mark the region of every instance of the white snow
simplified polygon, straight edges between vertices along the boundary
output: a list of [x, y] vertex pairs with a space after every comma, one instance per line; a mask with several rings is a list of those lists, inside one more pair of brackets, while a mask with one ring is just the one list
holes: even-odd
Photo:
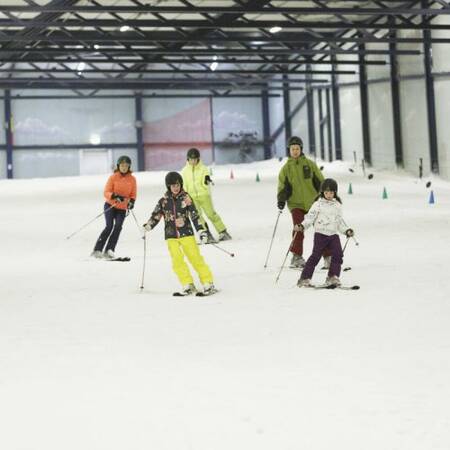
[[[116, 253], [133, 257], [129, 264], [90, 260], [89, 255], [104, 222], [102, 217], [69, 240], [64, 238], [102, 211], [102, 191], [107, 176], [0, 181], [2, 201], [0, 228], [1, 243], [0, 358], [0, 448], [7, 450], [122, 450], [126, 449], [189, 450], [302, 450], [439, 450], [450, 449], [450, 303], [449, 298], [450, 184], [434, 177], [431, 188], [406, 173], [376, 172], [370, 181], [357, 170], [351, 174], [346, 163], [325, 164], [324, 174], [338, 179], [346, 221], [355, 230], [359, 248], [350, 240], [343, 265], [353, 267], [340, 278], [346, 284], [361, 284], [361, 291], [313, 291], [295, 287], [299, 273], [287, 268], [276, 285], [275, 279], [289, 245], [291, 224], [287, 210], [282, 214], [267, 269], [263, 267], [276, 218], [276, 177], [282, 163], [276, 160], [246, 165], [213, 167], [215, 205], [234, 239], [221, 246], [237, 254], [234, 259], [210, 245], [200, 247], [214, 274], [220, 293], [208, 298], [172, 298], [171, 292], [179, 289], [164, 242], [162, 222], [149, 236], [144, 291], [140, 292], [144, 245], [132, 216], [127, 218]], [[136, 173], [139, 189], [135, 212], [142, 225], [163, 193], [164, 172]], [[312, 230], [306, 236], [306, 257], [311, 252]], [[326, 274], [317, 269], [314, 280], [321, 282]], [[436, 204], [427, 203], [433, 188]], [[389, 199], [382, 199], [383, 186], [387, 189]], [[352, 183], [353, 195], [347, 195], [348, 183]], [[228, 178], [232, 167], [235, 179]], [[261, 182], [254, 181], [258, 171]]]

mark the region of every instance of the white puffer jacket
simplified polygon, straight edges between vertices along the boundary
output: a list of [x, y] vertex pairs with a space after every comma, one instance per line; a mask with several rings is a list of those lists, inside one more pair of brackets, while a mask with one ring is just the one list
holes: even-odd
[[302, 224], [305, 230], [313, 225], [316, 232], [330, 236], [336, 234], [339, 232], [345, 234], [345, 231], [349, 228], [345, 223], [342, 216], [342, 206], [336, 199], [328, 200], [322, 197], [315, 201], [303, 221]]

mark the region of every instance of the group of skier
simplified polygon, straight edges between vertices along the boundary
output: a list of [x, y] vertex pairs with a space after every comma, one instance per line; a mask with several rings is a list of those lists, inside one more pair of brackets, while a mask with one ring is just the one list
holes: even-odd
[[[277, 204], [280, 214], [287, 204], [293, 220], [292, 241], [290, 247], [292, 254], [291, 267], [302, 269], [298, 287], [310, 287], [315, 267], [323, 255], [328, 273], [326, 285], [332, 287], [340, 286], [339, 278], [343, 257], [342, 249], [338, 233], [342, 233], [349, 237], [353, 236], [353, 230], [344, 223], [336, 180], [325, 179], [316, 164], [303, 154], [303, 141], [294, 135], [288, 141], [287, 145], [290, 156], [280, 171], [278, 179]], [[183, 288], [177, 295], [209, 295], [216, 292], [212, 273], [201, 254], [194, 233], [194, 226], [203, 244], [217, 243], [203, 215], [209, 219], [218, 234], [219, 241], [232, 239], [225, 225], [213, 206], [210, 186], [212, 182], [210, 169], [202, 163], [198, 149], [192, 148], [187, 151], [187, 162], [181, 173], [169, 172], [165, 178], [166, 191], [155, 207], [149, 219], [143, 226], [145, 232], [151, 231], [163, 218], [165, 225], [165, 237], [172, 262], [172, 267]], [[104, 190], [104, 213], [106, 225], [96, 242], [92, 255], [97, 258], [115, 259], [115, 250], [125, 217], [133, 209], [136, 199], [136, 180], [131, 171], [131, 159], [127, 156], [120, 156], [114, 173], [109, 177]], [[312, 225], [315, 230], [313, 252], [306, 262], [303, 256], [304, 231]], [[197, 291], [185, 257], [196, 271], [203, 286], [202, 291]]]

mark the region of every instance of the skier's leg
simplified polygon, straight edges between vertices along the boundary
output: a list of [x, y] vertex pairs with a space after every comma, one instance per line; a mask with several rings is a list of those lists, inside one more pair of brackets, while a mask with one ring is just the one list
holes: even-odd
[[213, 276], [209, 267], [205, 262], [203, 257], [200, 253], [199, 248], [193, 236], [188, 236], [179, 239], [181, 245], [185, 254], [195, 270], [198, 274], [199, 277], [202, 284], [213, 283]]
[[[303, 256], [303, 248], [304, 232], [297, 232], [296, 235], [293, 230], [292, 237], [295, 234], [295, 238], [292, 243], [290, 251], [296, 255]], [[304, 220], [305, 212], [304, 210], [297, 208], [291, 209], [291, 214], [293, 222], [293, 225], [300, 224]]]
[[105, 213], [104, 212], [106, 225], [96, 242], [94, 249], [94, 252], [98, 251], [102, 252], [106, 242], [113, 228], [114, 216], [113, 212], [115, 208], [111, 208], [109, 204], [105, 203], [104, 207]]
[[337, 234], [330, 237], [330, 241], [328, 247], [331, 252], [331, 262], [328, 274], [329, 277], [333, 276], [340, 277], [341, 268], [343, 260], [343, 255], [342, 248], [339, 236]]
[[166, 241], [171, 258], [172, 262], [172, 268], [174, 272], [178, 278], [182, 286], [185, 286], [193, 283], [193, 279], [188, 267], [184, 259], [184, 255], [182, 249], [181, 239], [185, 239], [183, 238], [178, 239], [172, 238]]
[[202, 209], [207, 217], [212, 223], [218, 233], [220, 233], [226, 230], [226, 227], [218, 213], [215, 210], [213, 205], [211, 196], [203, 196], [198, 199]]
[[323, 250], [329, 243], [329, 237], [325, 235], [318, 233], [314, 233], [314, 241], [312, 253], [308, 259], [305, 265], [301, 275], [300, 279], [311, 279], [313, 275], [315, 268], [319, 261], [322, 255]]
[[126, 211], [113, 208], [114, 212], [114, 225], [113, 230], [106, 246], [105, 251], [111, 250], [114, 252], [121, 232], [124, 220], [126, 215]]

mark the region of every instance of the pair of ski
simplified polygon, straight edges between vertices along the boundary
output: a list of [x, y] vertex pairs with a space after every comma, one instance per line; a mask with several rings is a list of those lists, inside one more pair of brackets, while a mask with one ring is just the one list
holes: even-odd
[[104, 261], [121, 262], [127, 262], [131, 261], [131, 258], [129, 257], [117, 257], [113, 258], [103, 258]]
[[301, 286], [303, 287], [317, 290], [322, 289], [330, 289], [351, 290], [359, 290], [361, 286], [357, 285], [337, 285], [333, 284], [329, 285], [325, 284], [321, 285], [312, 285], [312, 284], [308, 286]]
[[[195, 292], [195, 296], [200, 297], [204, 297], [212, 295], [218, 292], [218, 290], [216, 289], [212, 289], [207, 292], [206, 292], [201, 291]], [[194, 293], [188, 293], [178, 292], [174, 292], [172, 295], [175, 297], [183, 297], [193, 295]]]

